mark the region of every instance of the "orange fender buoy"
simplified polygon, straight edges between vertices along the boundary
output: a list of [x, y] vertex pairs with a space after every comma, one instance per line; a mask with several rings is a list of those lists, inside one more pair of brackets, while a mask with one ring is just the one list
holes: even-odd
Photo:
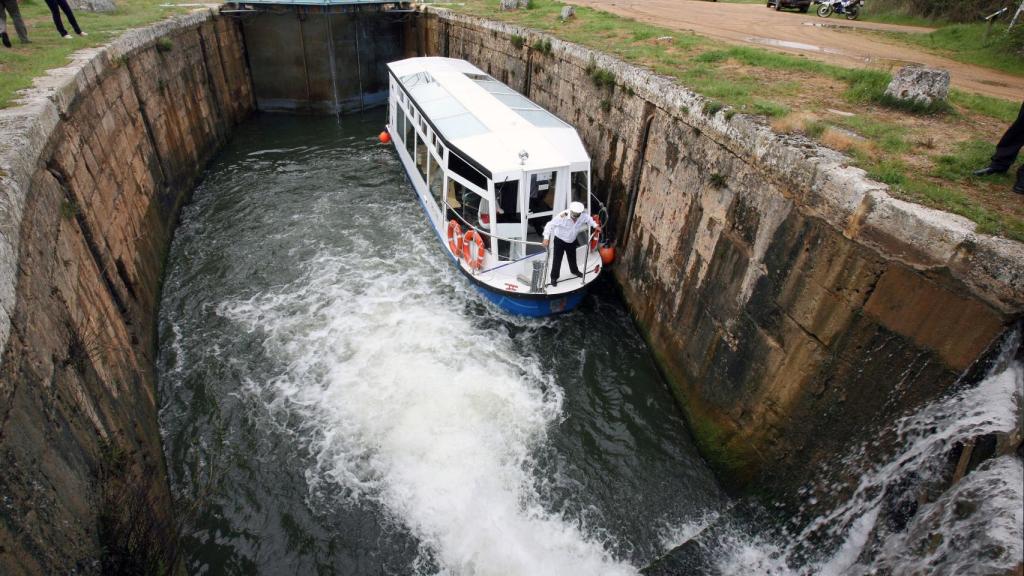
[[380, 142], [384, 144], [386, 144], [390, 142], [391, 141], [391, 137], [389, 133], [385, 130], [380, 133], [378, 137]]
[[596, 225], [592, 232], [590, 240], [590, 251], [596, 250], [598, 245], [601, 232], [601, 224], [599, 215], [593, 217], [596, 223]]
[[448, 246], [457, 259], [462, 258], [463, 246], [463, 239], [461, 227], [457, 220], [452, 219], [449, 222], [447, 229], [447, 234]]
[[485, 254], [484, 240], [476, 230], [470, 229], [466, 233], [463, 239], [463, 257], [469, 267], [474, 270], [479, 270], [483, 266]]
[[607, 246], [604, 246], [599, 249], [600, 258], [604, 266], [609, 266], [614, 262], [616, 253], [615, 248]]

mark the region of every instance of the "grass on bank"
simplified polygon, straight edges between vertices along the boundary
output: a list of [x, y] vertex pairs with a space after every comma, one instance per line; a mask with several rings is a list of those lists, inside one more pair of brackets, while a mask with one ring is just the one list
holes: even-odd
[[8, 49], [0, 45], [0, 109], [9, 106], [17, 91], [31, 86], [33, 78], [43, 75], [45, 70], [64, 66], [70, 54], [79, 49], [101, 45], [128, 29], [149, 24], [171, 15], [186, 12], [181, 8], [163, 8], [158, 0], [116, 0], [117, 10], [112, 13], [93, 13], [76, 9], [75, 15], [81, 27], [89, 36], [75, 36], [65, 17], [65, 26], [72, 35], [70, 40], [61, 38], [54, 27], [49, 11], [44, 0], [20, 0], [19, 7], [26, 24], [31, 44], [21, 44], [14, 29], [12, 19], [8, 17], [8, 32], [14, 48]]
[[885, 69], [849, 69], [806, 58], [753, 47], [729, 45], [690, 33], [658, 27], [593, 9], [576, 6], [576, 18], [562, 23], [558, 17], [563, 4], [555, 0], [532, 0], [530, 9], [505, 12], [497, 10], [497, 0], [467, 0], [451, 8], [486, 18], [506, 21], [553, 34], [563, 39], [608, 53], [674, 79], [713, 101], [711, 113], [725, 107], [727, 117], [736, 111], [765, 116], [779, 131], [800, 133], [847, 153], [854, 164], [865, 169], [872, 177], [890, 185], [894, 196], [965, 216], [979, 224], [979, 231], [1024, 241], [1024, 203], [1010, 191], [1012, 180], [1008, 175], [979, 180], [969, 172], [986, 164], [997, 139], [1017, 115], [1020, 103], [952, 90], [948, 105], [929, 110], [906, 109], [883, 96], [892, 74]]
[[1016, 75], [1024, 76], [1024, 26], [1018, 26], [1011, 33], [1006, 30], [1007, 23], [1004, 19], [995, 25], [987, 35], [987, 23], [949, 24], [927, 34], [895, 32], [869, 32], [874, 34], [916, 47], [960, 62], [989, 68]]

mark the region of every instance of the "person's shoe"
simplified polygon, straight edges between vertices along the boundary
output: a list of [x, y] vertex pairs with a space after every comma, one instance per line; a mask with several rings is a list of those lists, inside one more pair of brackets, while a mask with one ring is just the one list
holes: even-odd
[[62, 38], [67, 39], [73, 39], [73, 38], [70, 34], [66, 34], [62, 36]]
[[88, 36], [87, 32], [83, 31], [79, 31], [77, 34], [80, 36]]
[[583, 276], [583, 274], [578, 272], [574, 272], [573, 275], [578, 278], [582, 278]]
[[4, 33], [0, 33], [0, 42], [6, 47], [11, 49], [12, 45], [8, 35], [5, 31]]
[[551, 284], [552, 287], [557, 287], [557, 283], [559, 281], [556, 279], [552, 279]]
[[1024, 178], [1018, 178], [1015, 183], [1012, 189], [1015, 193], [1024, 194]]
[[1006, 172], [1006, 169], [1000, 169], [990, 165], [983, 168], [976, 170], [972, 173], [975, 176], [986, 176], [996, 174], [1001, 174]]

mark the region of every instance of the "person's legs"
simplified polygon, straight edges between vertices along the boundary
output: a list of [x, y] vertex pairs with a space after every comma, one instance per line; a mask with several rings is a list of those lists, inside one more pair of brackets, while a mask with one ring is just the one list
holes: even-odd
[[579, 246], [578, 241], [575, 240], [571, 243], [567, 243], [567, 256], [566, 256], [571, 273], [577, 276], [582, 276], [578, 268], [577, 259], [577, 252], [576, 248]]
[[553, 235], [554, 251], [550, 276], [552, 285], [556, 285], [559, 277], [563, 256], [565, 253], [568, 243], [563, 241]]
[[82, 34], [82, 30], [78, 24], [71, 8], [68, 4], [66, 0], [57, 0], [59, 6], [63, 11], [72, 27], [75, 32], [80, 35]]
[[13, 24], [19, 38], [22, 43], [28, 43], [29, 41], [28, 33], [23, 19], [20, 13], [20, 9], [16, 0], [4, 0], [5, 7], [10, 14], [13, 21]]
[[1017, 170], [1016, 181], [1013, 187], [1013, 191], [1020, 194], [1024, 194], [1024, 163], [1021, 163]]
[[55, 26], [58, 32], [62, 37], [68, 35], [60, 16], [57, 0], [45, 0], [48, 7], [50, 9], [52, 18]]
[[995, 154], [992, 157], [990, 166], [995, 169], [1005, 171], [1012, 165], [1016, 158], [1024, 143], [1024, 103], [1022, 105], [1016, 121], [1009, 127], [1000, 140], [997, 145]]
[[6, 32], [6, 11], [4, 5], [0, 2], [0, 42], [6, 47], [10, 48], [11, 44]]

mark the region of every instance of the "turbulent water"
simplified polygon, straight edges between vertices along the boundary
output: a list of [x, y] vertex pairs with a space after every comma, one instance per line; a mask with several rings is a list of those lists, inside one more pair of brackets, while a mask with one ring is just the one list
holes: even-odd
[[187, 568], [193, 574], [629, 575], [684, 541], [698, 573], [806, 575], [1006, 574], [1024, 559], [1024, 470], [1018, 453], [984, 460], [955, 485], [948, 482], [958, 446], [997, 435], [1020, 434], [1024, 380], [1019, 335], [1009, 339], [989, 375], [899, 419], [830, 470], [803, 497], [807, 506], [793, 517], [749, 503], [727, 500], [694, 448], [667, 389], [611, 286], [599, 282], [577, 311], [552, 319], [530, 320], [507, 316], [486, 303], [451, 266], [416, 202], [392, 150], [375, 142], [382, 117], [372, 114], [343, 119], [263, 117], [242, 126], [186, 206], [170, 253], [161, 306], [159, 367], [162, 427], [173, 489], [180, 503]]
[[372, 114], [342, 120], [264, 117], [245, 124], [208, 172], [184, 211], [169, 258], [161, 308], [159, 360], [162, 426], [174, 490], [183, 503], [188, 571], [197, 574], [259, 573], [516, 575], [630, 574], [678, 542], [665, 534], [724, 505], [716, 482], [694, 450], [673, 402], [614, 292], [601, 285], [571, 314], [543, 321], [512, 318], [489, 306], [450, 265], [410, 191], [393, 151], [374, 141], [382, 117]]
[[[1022, 437], [1022, 402], [1024, 398], [1024, 368], [1018, 356], [1020, 332], [1007, 339], [989, 374], [978, 385], [968, 385], [899, 419], [872, 441], [852, 451], [841, 464], [843, 481], [835, 481], [805, 495], [809, 511], [792, 518], [773, 518], [770, 524], [748, 521], [750, 515], [711, 515], [711, 522], [683, 524], [683, 541], [693, 538], [699, 543], [705, 571], [722, 574], [750, 574], [842, 576], [885, 575], [1009, 575], [1024, 562], [1024, 474], [1020, 454], [1011, 452], [981, 462], [960, 481], [951, 483], [958, 446], [1002, 435]], [[816, 504], [817, 497], [838, 503], [823, 512]], [[895, 453], [882, 458], [883, 450]]]

